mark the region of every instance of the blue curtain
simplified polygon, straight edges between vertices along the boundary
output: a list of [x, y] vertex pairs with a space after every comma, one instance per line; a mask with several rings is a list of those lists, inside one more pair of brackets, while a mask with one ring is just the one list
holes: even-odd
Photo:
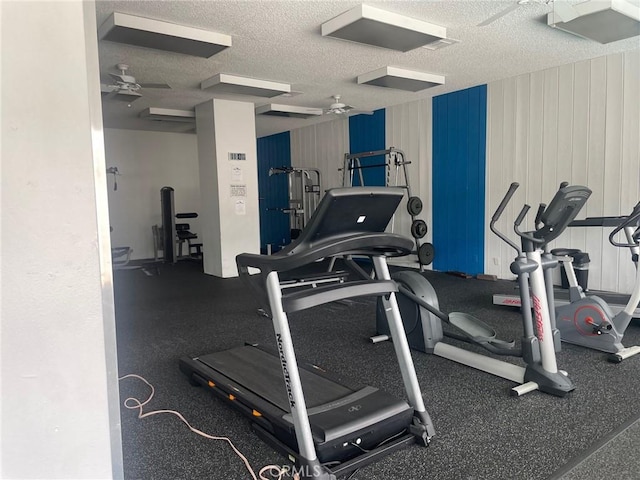
[[459, 271], [474, 275], [483, 272], [484, 265], [486, 132], [486, 84], [433, 98], [433, 159], [432, 182], [433, 208], [433, 242], [435, 249], [434, 269], [442, 271]]
[[288, 192], [288, 175], [282, 174], [269, 176], [269, 168], [291, 167], [290, 132], [281, 133], [257, 139], [258, 178], [259, 198], [261, 252], [266, 253], [268, 244], [272, 246], [272, 251], [276, 251], [291, 241], [290, 233], [289, 214], [282, 211], [289, 207]]

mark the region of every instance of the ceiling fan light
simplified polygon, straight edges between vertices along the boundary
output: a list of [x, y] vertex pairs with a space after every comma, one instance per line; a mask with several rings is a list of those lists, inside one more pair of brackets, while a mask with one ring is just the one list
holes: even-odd
[[113, 89], [107, 91], [103, 89], [102, 94], [103, 98], [106, 97], [110, 100], [116, 100], [131, 103], [142, 97], [142, 95], [135, 91], [127, 89]]

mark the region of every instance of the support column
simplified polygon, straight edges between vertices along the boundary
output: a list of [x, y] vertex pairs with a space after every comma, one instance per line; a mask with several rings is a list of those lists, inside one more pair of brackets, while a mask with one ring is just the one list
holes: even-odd
[[255, 116], [253, 103], [214, 99], [196, 106], [196, 114], [201, 200], [201, 224], [204, 258], [204, 273], [224, 278], [237, 276], [235, 258], [238, 253], [259, 253], [260, 244]]

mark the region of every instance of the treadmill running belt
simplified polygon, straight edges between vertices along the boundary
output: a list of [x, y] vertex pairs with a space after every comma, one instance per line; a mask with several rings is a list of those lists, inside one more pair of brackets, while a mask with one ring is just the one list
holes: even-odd
[[[280, 359], [258, 348], [246, 346], [202, 356], [197, 359], [204, 364], [230, 378], [235, 382], [286, 412], [290, 412], [288, 396], [285, 388]], [[308, 409], [340, 399], [355, 391], [303, 368], [299, 370]]]

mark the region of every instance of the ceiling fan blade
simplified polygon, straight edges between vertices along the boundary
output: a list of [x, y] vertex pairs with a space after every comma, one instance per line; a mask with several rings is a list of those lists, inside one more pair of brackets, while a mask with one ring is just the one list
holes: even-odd
[[500, 18], [510, 13], [520, 7], [520, 3], [515, 3], [503, 10], [495, 14], [476, 26], [481, 27], [486, 26], [494, 22]]
[[120, 74], [108, 73], [116, 82], [120, 82], [128, 84], [135, 84], [137, 83], [135, 77], [125, 74]]
[[565, 1], [555, 0], [553, 6], [555, 12], [563, 23], [569, 22], [579, 17], [579, 15], [574, 6]]
[[117, 81], [122, 81], [120, 82], [126, 83], [125, 79], [124, 78], [125, 76], [120, 74], [116, 74], [109, 72], [108, 71], [108, 75], [112, 78]]
[[353, 111], [354, 107], [347, 105], [343, 105], [345, 106], [338, 107], [334, 107], [323, 110], [325, 114], [345, 115]]
[[150, 89], [172, 89], [172, 88], [169, 84], [165, 83], [142, 83], [140, 84], [141, 88]]
[[373, 115], [374, 113], [374, 111], [367, 111], [363, 110], [353, 109], [354, 110], [350, 110], [348, 113], [349, 116], [364, 115]]
[[103, 100], [110, 100], [114, 98], [117, 93], [118, 90], [116, 86], [104, 84], [101, 84], [101, 95]]

